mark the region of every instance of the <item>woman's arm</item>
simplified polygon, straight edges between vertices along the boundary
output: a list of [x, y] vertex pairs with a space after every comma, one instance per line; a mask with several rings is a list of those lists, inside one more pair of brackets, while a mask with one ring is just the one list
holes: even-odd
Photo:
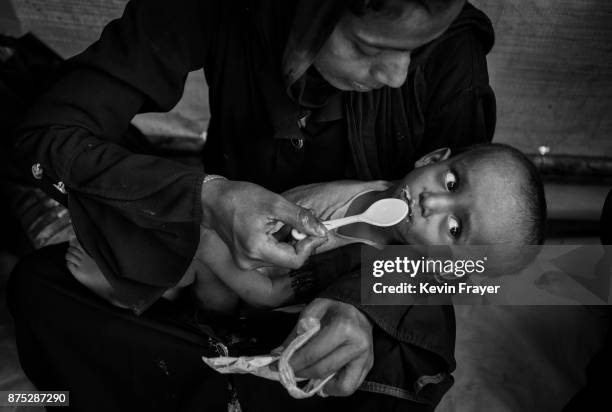
[[[188, 167], [163, 158], [132, 153], [121, 145], [123, 136], [133, 116], [140, 111], [170, 110], [181, 96], [187, 73], [204, 66], [220, 31], [228, 29], [234, 5], [210, 0], [131, 0], [123, 16], [106, 27], [100, 40], [66, 64], [64, 76], [36, 103], [14, 135], [14, 145], [25, 173], [32, 171], [41, 187], [64, 203], [68, 203], [78, 238], [127, 305], [139, 313], [160, 296], [164, 289], [174, 286], [189, 265], [197, 247], [200, 223], [214, 228], [228, 244], [235, 260], [242, 267], [255, 267], [269, 263], [283, 264], [288, 267], [299, 267], [322, 240], [325, 231], [308, 212], [288, 202], [281, 197], [253, 184], [216, 180], [203, 184], [204, 173], [201, 169]], [[277, 220], [282, 221], [312, 236], [293, 247], [277, 242], [268, 232], [268, 223]]]
[[[133, 0], [128, 5], [123, 16], [106, 27], [100, 39], [82, 54], [67, 62], [60, 80], [37, 101], [14, 134], [14, 145], [26, 173], [35, 165], [42, 173], [35, 181], [53, 196], [68, 204], [81, 243], [100, 265], [105, 275], [111, 274], [113, 286], [129, 288], [132, 301], [122, 303], [144, 307], [156, 287], [162, 289], [172, 286], [189, 265], [197, 245], [201, 215], [200, 193], [204, 172], [161, 158], [133, 153], [121, 146], [124, 133], [135, 113], [148, 110], [169, 110], [180, 98], [187, 73], [202, 66], [215, 25], [213, 2], [196, 0], [180, 0], [170, 3], [163, 0]], [[140, 284], [150, 285], [136, 294], [131, 286]]]

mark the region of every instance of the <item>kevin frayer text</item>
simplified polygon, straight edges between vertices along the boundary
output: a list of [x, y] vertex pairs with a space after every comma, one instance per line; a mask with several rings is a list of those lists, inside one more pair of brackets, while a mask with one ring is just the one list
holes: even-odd
[[373, 283], [373, 289], [374, 293], [379, 294], [478, 294], [482, 296], [486, 294], [495, 294], [499, 293], [500, 285], [489, 285], [485, 286], [469, 284], [465, 282], [461, 282], [457, 284], [434, 284], [427, 282], [421, 282], [417, 284], [403, 282], [396, 285], [386, 285], [382, 283]]

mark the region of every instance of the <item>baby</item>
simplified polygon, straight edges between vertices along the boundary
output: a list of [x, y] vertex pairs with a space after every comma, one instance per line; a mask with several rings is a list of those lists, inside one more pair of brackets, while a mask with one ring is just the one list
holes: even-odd
[[[317, 249], [318, 253], [357, 242], [379, 247], [388, 244], [437, 245], [498, 245], [506, 251], [526, 245], [543, 243], [546, 208], [543, 186], [535, 167], [522, 153], [512, 147], [500, 144], [483, 144], [468, 148], [451, 157], [450, 149], [440, 149], [430, 153], [417, 161], [414, 169], [400, 181], [393, 182], [385, 181], [339, 181], [306, 185], [289, 190], [282, 195], [289, 200], [312, 211], [323, 221], [361, 213], [377, 200], [390, 197], [402, 199], [409, 205], [409, 214], [403, 221], [392, 227], [377, 227], [362, 223], [351, 224], [330, 232], [326, 243]], [[287, 271], [279, 268], [265, 268], [247, 271], [237, 268], [227, 246], [213, 230], [202, 229], [199, 247], [193, 262], [177, 286], [163, 295], [171, 299], [182, 288], [190, 286], [201, 308], [217, 312], [231, 313], [237, 310], [242, 302], [258, 307], [277, 307], [291, 303], [293, 292]], [[110, 286], [96, 265], [77, 243], [73, 243], [66, 254], [68, 268], [76, 279], [104, 298], [114, 303]], [[519, 261], [510, 252], [508, 270], [520, 270]]]

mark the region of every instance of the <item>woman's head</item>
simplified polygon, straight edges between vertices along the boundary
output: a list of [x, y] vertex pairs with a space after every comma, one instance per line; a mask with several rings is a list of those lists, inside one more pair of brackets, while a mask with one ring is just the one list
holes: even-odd
[[366, 91], [385, 86], [400, 87], [406, 79], [412, 51], [437, 37], [443, 33], [459, 13], [465, 1], [461, 0], [354, 0], [316, 56], [313, 65], [331, 85], [341, 90]]

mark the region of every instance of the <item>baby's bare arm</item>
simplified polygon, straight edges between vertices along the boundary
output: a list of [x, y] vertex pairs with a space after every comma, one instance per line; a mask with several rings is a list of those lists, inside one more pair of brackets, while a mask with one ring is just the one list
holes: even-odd
[[203, 262], [218, 279], [247, 303], [253, 306], [269, 308], [280, 306], [289, 302], [293, 297], [290, 278], [286, 276], [278, 276], [270, 277], [257, 270], [243, 270], [237, 267], [228, 248], [215, 231], [203, 229], [196, 258]]

